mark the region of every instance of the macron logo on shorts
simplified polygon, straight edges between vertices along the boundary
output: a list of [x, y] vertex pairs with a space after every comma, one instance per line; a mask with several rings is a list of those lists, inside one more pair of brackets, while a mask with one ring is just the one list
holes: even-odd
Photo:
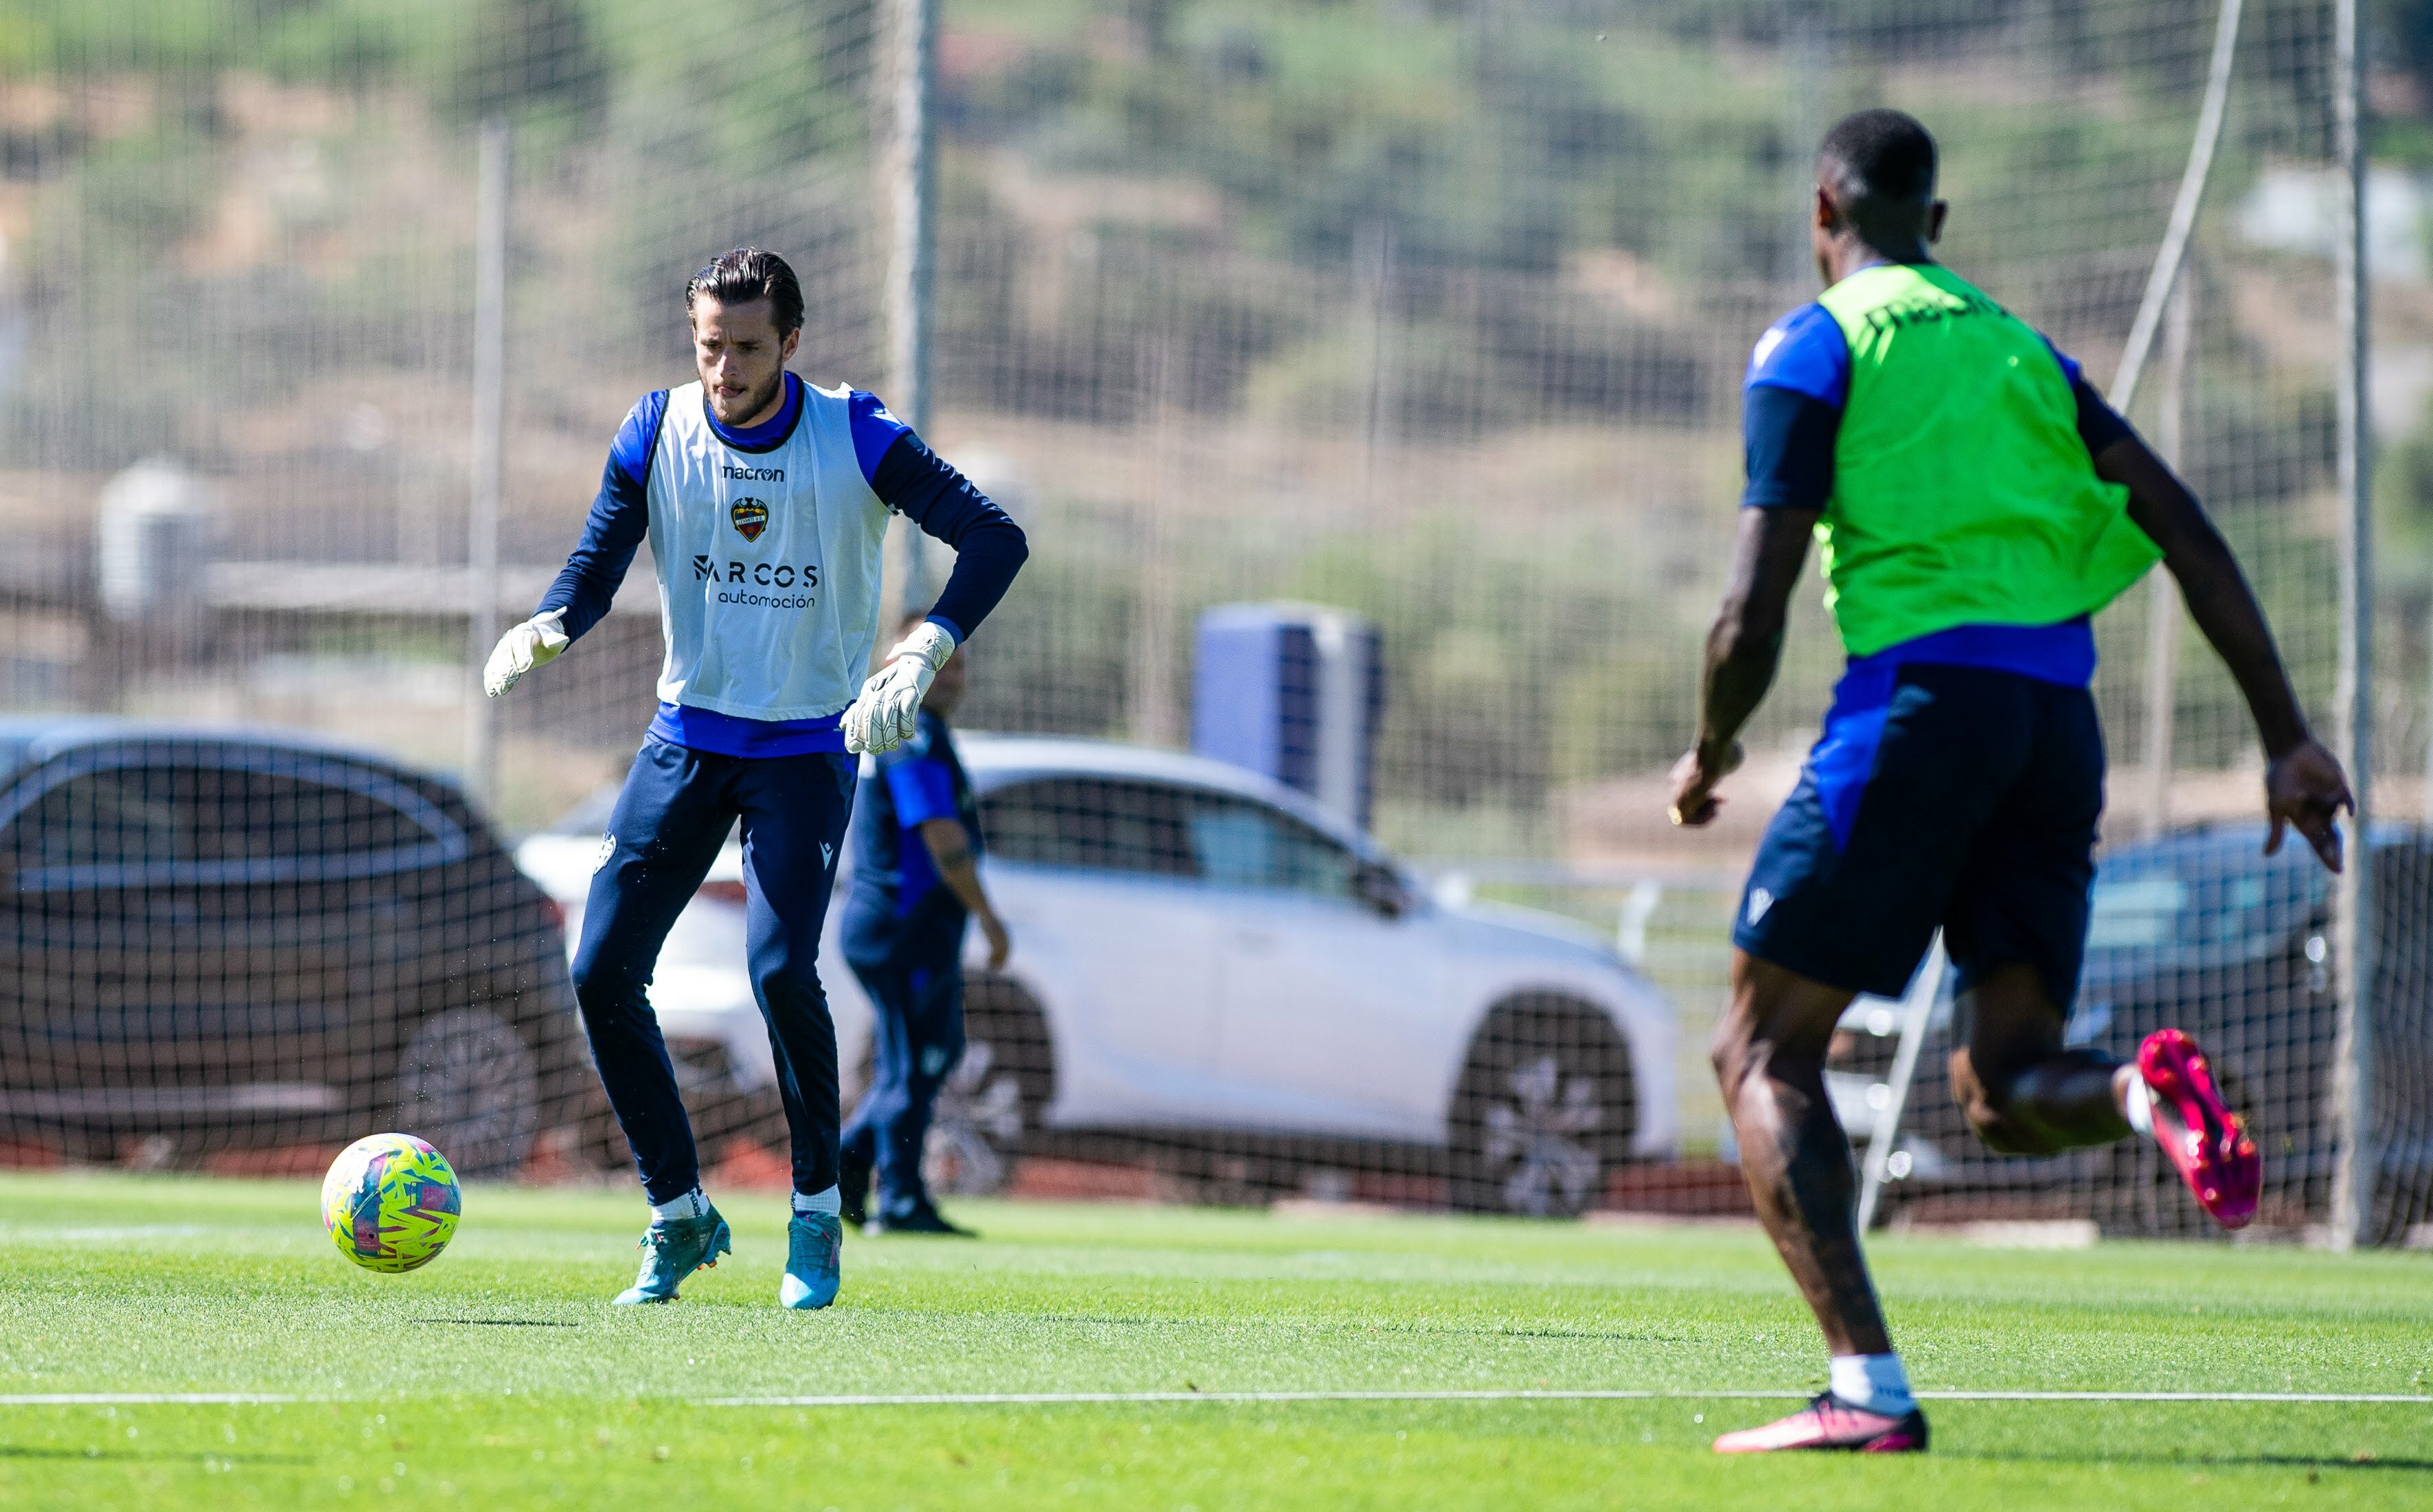
[[1775, 900], [1774, 894], [1762, 887], [1752, 889], [1748, 896], [1746, 908], [1746, 923], [1751, 926], [1758, 924], [1769, 909]]

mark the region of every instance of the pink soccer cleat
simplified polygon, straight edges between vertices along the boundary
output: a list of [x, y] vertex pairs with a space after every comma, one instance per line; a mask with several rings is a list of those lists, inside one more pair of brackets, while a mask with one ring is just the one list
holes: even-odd
[[2261, 1157], [2241, 1118], [2228, 1109], [2211, 1075], [2205, 1055], [2189, 1036], [2177, 1028], [2161, 1028], [2147, 1037], [2138, 1050], [2137, 1066], [2152, 1097], [2152, 1135], [2203, 1209], [2225, 1229], [2240, 1229], [2253, 1219], [2258, 1203], [2261, 1181]]
[[1719, 1453], [1742, 1453], [1798, 1450], [1837, 1451], [1863, 1453], [1916, 1453], [1928, 1449], [1929, 1434], [1923, 1412], [1914, 1408], [1904, 1416], [1894, 1417], [1855, 1407], [1828, 1392], [1813, 1398], [1806, 1407], [1771, 1424], [1721, 1436], [1711, 1447]]

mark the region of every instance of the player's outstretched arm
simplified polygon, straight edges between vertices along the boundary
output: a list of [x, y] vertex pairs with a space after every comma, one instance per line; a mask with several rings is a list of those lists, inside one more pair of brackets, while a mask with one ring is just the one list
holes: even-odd
[[1695, 744], [1674, 767], [1671, 817], [1676, 824], [1698, 826], [1712, 821], [1722, 806], [1714, 789], [1741, 761], [1738, 735], [1762, 700], [1778, 668], [1790, 598], [1798, 579], [1820, 511], [1791, 507], [1743, 508], [1733, 563], [1725, 599], [1706, 641], [1699, 726]]
[[504, 696], [525, 673], [553, 659], [604, 616], [648, 530], [648, 510], [645, 472], [666, 402], [666, 391], [656, 391], [637, 402], [617, 433], [580, 540], [532, 618], [510, 628], [498, 642], [485, 669], [485, 691], [491, 697]]
[[2262, 610], [2233, 553], [2195, 497], [2162, 460], [2134, 434], [2125, 434], [2108, 444], [2093, 458], [2098, 475], [2130, 489], [2129, 516], [2164, 552], [2164, 565], [2177, 582], [2190, 615], [2237, 682], [2256, 724], [2267, 756], [2268, 855], [2278, 850], [2287, 826], [2295, 826], [2331, 871], [2341, 869], [2341, 841], [2335, 816], [2356, 806], [2339, 763], [2310, 733]]

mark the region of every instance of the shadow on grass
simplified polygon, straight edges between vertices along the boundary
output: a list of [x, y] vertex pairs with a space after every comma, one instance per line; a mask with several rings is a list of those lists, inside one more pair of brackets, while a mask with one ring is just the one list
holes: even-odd
[[451, 1318], [426, 1317], [410, 1319], [415, 1324], [478, 1327], [550, 1328], [580, 1328], [580, 1324], [572, 1321], [505, 1318]]
[[1937, 1455], [1947, 1459], [1963, 1459], [2000, 1463], [2118, 1464], [2180, 1467], [2194, 1470], [2242, 1468], [2268, 1468], [2302, 1470], [2433, 1471], [2433, 1459], [2374, 1456], [2364, 1458], [2288, 1454], [2230, 1454], [2050, 1453], [1970, 1451]]

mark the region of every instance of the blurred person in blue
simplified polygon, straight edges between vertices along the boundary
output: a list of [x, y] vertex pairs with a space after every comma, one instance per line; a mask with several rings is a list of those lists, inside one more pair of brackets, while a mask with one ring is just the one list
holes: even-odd
[[[815, 961], [856, 787], [852, 753], [888, 754], [915, 733], [920, 704], [937, 672], [1001, 599], [1028, 554], [1022, 531], [868, 392], [811, 387], [785, 367], [800, 345], [805, 298], [794, 270], [772, 252], [744, 246], [700, 268], [683, 293], [698, 381], [641, 397], [617, 433], [581, 539], [532, 619], [507, 631], [485, 669], [485, 692], [497, 698], [599, 621], [645, 538], [652, 547], [666, 650], [654, 716], [614, 809], [592, 881], [570, 973], [595, 1061], [653, 1212], [638, 1276], [618, 1304], [672, 1302], [685, 1279], [732, 1249], [729, 1230], [702, 1189], [697, 1149], [661, 1031], [646, 994], [662, 943], [734, 828], [742, 839], [749, 975], [768, 1028], [791, 1140], [793, 1200], [781, 1306], [825, 1308], [841, 1286], [840, 1101], [835, 1029]], [[892, 513], [955, 548], [956, 563], [936, 604], [865, 681], [877, 641], [881, 542]]]
[[[1001, 970], [1011, 954], [1011, 938], [983, 889], [977, 865], [982, 841], [976, 802], [947, 723], [969, 686], [966, 658], [959, 648], [939, 670], [924, 699], [914, 735], [892, 751], [863, 757], [855, 867], [844, 919], [844, 955], [874, 1005], [874, 1080], [841, 1139], [841, 1183], [842, 1218], [875, 1232], [970, 1236], [939, 1214], [923, 1179], [922, 1155], [940, 1091], [964, 1050], [961, 956], [968, 923], [977, 920], [987, 942], [989, 967]], [[874, 1171], [877, 1186], [876, 1211], [868, 1204]]]

